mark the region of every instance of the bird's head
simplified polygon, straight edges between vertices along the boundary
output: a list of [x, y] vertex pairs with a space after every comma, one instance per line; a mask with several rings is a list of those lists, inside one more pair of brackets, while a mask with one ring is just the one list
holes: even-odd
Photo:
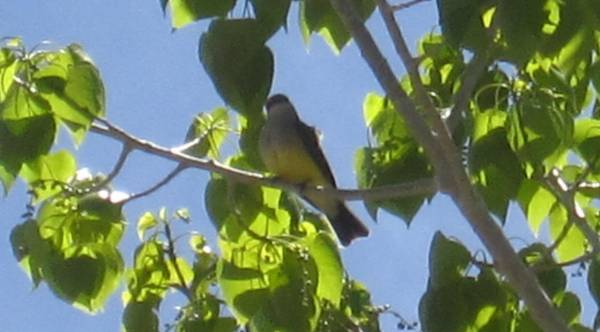
[[288, 98], [288, 97], [282, 94], [275, 94], [271, 96], [270, 96], [266, 102], [265, 107], [267, 111], [267, 113], [271, 113], [272, 110], [279, 108], [284, 105], [287, 109], [291, 104]]

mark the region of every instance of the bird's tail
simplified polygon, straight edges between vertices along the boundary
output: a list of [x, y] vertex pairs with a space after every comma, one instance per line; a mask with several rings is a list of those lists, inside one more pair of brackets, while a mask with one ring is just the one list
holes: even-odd
[[339, 202], [339, 205], [334, 216], [327, 216], [342, 245], [347, 246], [355, 239], [361, 237], [365, 237], [369, 235], [369, 230], [348, 208], [345, 204]]

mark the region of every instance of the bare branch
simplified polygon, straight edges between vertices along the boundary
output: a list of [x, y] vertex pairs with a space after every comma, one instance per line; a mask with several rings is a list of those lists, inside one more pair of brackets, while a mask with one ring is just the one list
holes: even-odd
[[173, 238], [171, 228], [168, 220], [165, 220], [164, 223], [165, 236], [167, 241], [166, 253], [175, 271], [179, 284], [176, 288], [180, 290], [188, 299], [191, 303], [193, 300], [193, 292], [188, 286], [181, 270], [178, 263], [177, 258], [175, 251], [175, 242]]
[[[417, 122], [423, 123], [428, 129], [426, 133], [419, 133], [423, 128], [415, 127], [413, 123], [409, 125], [416, 139], [422, 144], [434, 167], [437, 180], [441, 191], [446, 193], [460, 185], [455, 182], [459, 179], [451, 174], [464, 173], [460, 156], [456, 151], [456, 148], [447, 128], [424, 86], [419, 71], [419, 61], [413, 57], [394, 16], [394, 12], [385, 0], [377, 0], [378, 7], [397, 54], [403, 62], [408, 73], [411, 84], [416, 94], [417, 105], [400, 89], [395, 76], [367, 30], [365, 29], [366, 33], [365, 44], [368, 41], [377, 52], [372, 55], [380, 57], [388, 68], [380, 71], [389, 77], [385, 81], [394, 79], [395, 85], [383, 86], [392, 100], [396, 99], [395, 107], [407, 120], [407, 116], [419, 118]], [[418, 105], [424, 111], [427, 117], [427, 123], [416, 110]], [[432, 135], [433, 144], [421, 141], [427, 134]], [[357, 16], [359, 26], [364, 26]], [[400, 104], [401, 99], [408, 98]], [[394, 90], [396, 95], [390, 95]], [[426, 124], [430, 122], [431, 128]]]
[[[133, 136], [103, 119], [97, 119], [103, 125], [93, 124], [91, 130], [96, 133], [119, 141], [128, 146], [133, 150], [138, 150], [170, 160], [178, 163], [178, 167], [172, 173], [178, 172], [185, 168], [192, 168], [201, 169], [220, 174], [229, 179], [243, 183], [254, 184], [274, 187], [298, 193], [307, 192], [312, 190], [325, 192], [340, 199], [347, 200], [378, 200], [411, 197], [422, 195], [434, 195], [437, 191], [436, 183], [431, 179], [421, 179], [406, 183], [361, 190], [351, 189], [341, 189], [317, 187], [307, 187], [295, 185], [257, 173], [233, 168], [214, 160], [194, 157], [181, 152], [180, 147], [173, 149], [166, 148], [151, 142]], [[175, 174], [171, 174], [161, 182], [171, 179]], [[134, 198], [139, 198], [141, 194], [136, 194]], [[159, 189], [154, 186], [152, 191]]]
[[560, 176], [560, 171], [557, 169], [552, 169], [546, 177], [544, 182], [550, 190], [564, 206], [568, 210], [569, 220], [581, 231], [588, 241], [592, 248], [593, 253], [597, 254], [600, 253], [600, 240], [596, 231], [590, 227], [585, 217], [585, 213], [577, 203], [575, 200], [573, 191], [569, 188]]
[[[422, 145], [434, 167], [442, 191], [450, 194], [454, 201], [493, 257], [499, 272], [504, 274], [528, 307], [533, 317], [540, 327], [546, 331], [569, 331], [568, 327], [554, 308], [533, 274], [523, 263], [513, 249], [500, 228], [490, 216], [484, 201], [472, 186], [460, 160], [460, 155], [446, 131], [440, 129], [440, 117], [430, 119], [435, 132], [434, 135], [416, 110], [416, 106], [400, 87], [394, 74], [387, 62], [377, 47], [371, 35], [355, 10], [351, 1], [345, 0], [329, 0], [349, 30], [360, 50], [363, 57], [394, 104], [397, 111], [401, 113], [418, 142]], [[381, 12], [392, 39], [398, 39], [401, 43], [394, 42], [398, 52], [408, 70], [413, 85], [421, 84], [412, 56], [407, 51], [406, 44], [395, 21], [390, 19], [392, 12], [383, 0], [378, 0]], [[413, 86], [417, 92], [417, 101], [421, 103], [422, 95], [417, 91], [423, 87]], [[418, 105], [424, 108], [431, 107], [431, 102]], [[430, 116], [434, 113], [430, 110], [425, 113]]]
[[139, 193], [134, 194], [123, 200], [119, 203], [125, 204], [129, 202], [149, 195], [161, 188], [167, 184], [187, 167], [179, 165], [177, 167], [161, 180], [148, 189], [143, 191]]
[[479, 79], [488, 65], [489, 61], [487, 54], [479, 54], [477, 52], [469, 62], [463, 74], [460, 90], [454, 95], [454, 104], [449, 117], [446, 122], [451, 132], [456, 128], [462, 119], [467, 109], [472, 95]]
[[[344, 189], [324, 188], [320, 187], [316, 189], [341, 199], [350, 201], [354, 200], [375, 201], [386, 199], [395, 199], [435, 194], [437, 191], [436, 182], [432, 179], [422, 179], [395, 185], [389, 185], [363, 190], [354, 190]], [[305, 192], [308, 190], [312, 190], [312, 188], [308, 188], [303, 190]]]
[[122, 149], [117, 161], [113, 168], [107, 176], [102, 181], [95, 185], [92, 190], [102, 188], [109, 184], [118, 174], [122, 169], [128, 157], [132, 150], [132, 149], [128, 142], [123, 142]]
[[394, 11], [398, 11], [406, 9], [423, 2], [430, 1], [428, 0], [410, 0], [412, 1], [407, 1], [407, 2], [394, 5], [391, 5], [390, 8]]
[[588, 261], [592, 259], [596, 256], [593, 252], [588, 252], [573, 259], [567, 261], [551, 264], [543, 264], [545, 263], [534, 265], [531, 268], [536, 272], [541, 272], [551, 270], [557, 268], [562, 268], [577, 264], [583, 263]]

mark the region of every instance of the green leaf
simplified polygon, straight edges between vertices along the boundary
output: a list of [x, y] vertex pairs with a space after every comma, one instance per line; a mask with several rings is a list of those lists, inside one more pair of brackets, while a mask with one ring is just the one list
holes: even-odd
[[123, 316], [122, 320], [124, 332], [159, 332], [159, 318], [157, 314], [158, 304], [158, 300], [149, 300], [147, 301], [131, 301], [127, 303], [123, 312]]
[[548, 248], [543, 244], [539, 243], [535, 243], [519, 251], [519, 255], [525, 262], [529, 266], [535, 266], [542, 267], [536, 272], [536, 276], [548, 296], [552, 299], [560, 295], [565, 291], [567, 283], [567, 278], [562, 268], [558, 265], [556, 263], [552, 256], [548, 255]]
[[228, 12], [232, 10], [236, 2], [235, 0], [221, 0], [217, 1], [211, 0], [169, 0], [172, 19], [172, 27], [178, 29], [198, 20], [203, 18], [216, 17], [225, 17]]
[[343, 286], [344, 270], [338, 248], [336, 242], [328, 235], [324, 233], [317, 233], [316, 235], [306, 239], [306, 243], [308, 251], [317, 269], [318, 279], [316, 294], [320, 299], [327, 300], [335, 306], [339, 306], [341, 299]]
[[58, 297], [80, 309], [93, 313], [99, 311], [105, 302], [118, 286], [123, 269], [123, 261], [116, 247], [122, 235], [124, 227], [120, 207], [100, 197], [95, 192], [82, 197], [56, 197], [46, 201], [38, 211], [36, 225], [28, 224], [24, 231], [16, 233], [15, 237], [23, 240], [17, 247], [20, 253], [29, 253], [27, 264], [35, 283], [43, 279]]
[[67, 48], [54, 52], [44, 52], [36, 55], [35, 60], [39, 68], [35, 73], [33, 77], [40, 91], [40, 95], [50, 104], [53, 113], [66, 123], [73, 130], [83, 127], [87, 129], [94, 117], [99, 117], [105, 115], [105, 94], [103, 84], [98, 70], [88, 55], [83, 51], [82, 47], [76, 44], [71, 44]]
[[43, 271], [44, 279], [55, 295], [78, 308], [93, 313], [101, 310], [108, 297], [115, 291], [119, 284], [121, 274], [123, 270], [123, 262], [117, 249], [107, 244], [87, 245], [85, 249], [65, 257], [61, 256], [54, 257], [48, 263]]
[[600, 257], [596, 256], [591, 262], [588, 269], [587, 280], [587, 285], [593, 299], [598, 306], [600, 306]]
[[219, 150], [223, 142], [231, 130], [229, 122], [229, 116], [226, 108], [215, 108], [211, 113], [199, 113], [194, 119], [188, 130], [186, 137], [186, 142], [195, 142], [191, 146], [184, 150], [184, 152], [193, 156], [201, 158], [207, 156], [215, 159], [219, 159]]
[[19, 120], [39, 116], [47, 115], [51, 110], [50, 105], [48, 102], [23, 84], [12, 84], [8, 90], [4, 101], [0, 107], [1, 120]]
[[46, 201], [38, 211], [37, 218], [40, 228], [40, 233], [43, 238], [51, 240], [56, 249], [67, 252], [72, 246], [106, 243], [112, 246], [117, 246], [123, 234], [125, 224], [121, 205], [115, 204], [95, 193], [91, 193], [77, 199], [71, 198], [64, 199], [58, 198]]
[[[317, 277], [316, 271], [309, 263], [304, 261], [299, 253], [285, 250], [283, 253], [283, 258], [281, 268], [268, 271], [269, 287], [271, 295], [270, 306], [261, 308], [266, 317], [279, 328], [289, 331], [309, 331], [316, 326], [317, 316], [316, 300], [314, 296], [316, 291]], [[294, 306], [296, 310], [288, 310]]]
[[199, 48], [200, 60], [220, 95], [226, 103], [244, 115], [252, 117], [260, 116], [264, 102], [270, 89], [273, 75], [273, 56], [269, 48], [265, 46], [266, 36], [258, 21], [250, 19], [237, 19], [235, 20], [214, 20], [211, 24], [208, 31], [202, 35]]
[[506, 116], [504, 112], [496, 110], [489, 110], [482, 112], [474, 112], [473, 142], [469, 154], [469, 168], [476, 185], [482, 194], [490, 210], [504, 222], [506, 216], [507, 208], [510, 200], [516, 198], [521, 182], [524, 178], [524, 172], [517, 157], [511, 149], [506, 137], [507, 133], [504, 127]]
[[451, 331], [467, 331], [466, 327], [469, 323], [468, 316], [468, 304], [463, 301], [461, 283], [451, 283], [439, 288], [429, 289], [422, 297], [419, 304], [419, 317], [423, 330], [432, 332]]
[[552, 25], [553, 30], [545, 41], [542, 49], [545, 55], [554, 57], [559, 68], [569, 75], [579, 63], [589, 57], [594, 45], [593, 29], [592, 27], [598, 23], [598, 19], [590, 9], [588, 1], [578, 1], [561, 2], [557, 1], [553, 2], [554, 7], [550, 15], [556, 12], [557, 22]]
[[240, 268], [224, 259], [220, 259], [217, 266], [217, 279], [225, 301], [230, 305], [236, 318], [242, 323], [249, 321], [256, 312], [263, 306], [267, 305], [269, 300], [269, 292], [265, 284], [265, 280], [262, 272], [256, 269], [244, 268]]
[[548, 216], [552, 208], [557, 201], [554, 195], [542, 186], [536, 181], [528, 179], [525, 179], [521, 184], [517, 197], [518, 202], [521, 208], [527, 217], [530, 229], [537, 235], [542, 223]]
[[[343, 330], [348, 330], [355, 329], [357, 324], [363, 331], [374, 332], [379, 332], [380, 330], [378, 316], [378, 308], [373, 305], [371, 301], [371, 295], [363, 284], [357, 281], [346, 278], [344, 284], [343, 297], [340, 307], [345, 314], [341, 317], [337, 317], [337, 321]], [[345, 321], [347, 319], [350, 321]]]
[[167, 264], [170, 277], [171, 276], [170, 285], [180, 285], [181, 281], [179, 278], [179, 272], [183, 280], [187, 286], [192, 280], [194, 276], [194, 272], [189, 264], [184, 258], [180, 257], [176, 257], [175, 263], [169, 259]]
[[12, 246], [13, 254], [26, 274], [31, 278], [35, 288], [43, 280], [42, 271], [46, 263], [50, 260], [51, 250], [50, 244], [46, 240], [42, 239], [39, 233], [37, 224], [35, 220], [29, 219], [13, 228], [10, 235], [10, 241]]
[[[319, 282], [323, 282], [323, 287], [331, 286], [335, 288], [335, 276], [326, 276], [321, 274], [335, 270], [317, 265], [327, 262], [336, 261], [326, 253], [332, 241], [323, 243], [326, 239], [315, 237], [312, 242], [307, 242], [319, 253], [319, 257], [312, 257], [310, 251], [298, 246], [287, 248], [272, 244], [263, 247], [260, 257], [253, 261], [250, 249], [245, 251], [243, 260], [228, 261], [221, 259], [218, 264], [217, 271], [217, 278], [225, 300], [232, 308], [236, 317], [240, 322], [249, 324], [253, 329], [262, 330], [308, 331], [316, 326], [318, 315], [316, 296], [318, 292]], [[330, 290], [321, 289], [321, 293], [325, 296], [333, 296]], [[272, 249], [273, 253], [272, 259], [265, 255]], [[319, 272], [320, 267], [325, 270]]]
[[[314, 32], [318, 32], [324, 39], [335, 53], [339, 53], [343, 47], [347, 44], [351, 37], [344, 24], [333, 8], [328, 0], [307, 0], [300, 3], [300, 21], [305, 41], [308, 40], [309, 35]], [[375, 7], [375, 2], [371, 0], [353, 0], [352, 4], [363, 21], [366, 21], [373, 11]]]
[[[15, 82], [15, 76], [23, 67], [23, 63], [20, 58], [18, 54], [12, 49], [8, 47], [2, 47], [0, 50], [0, 102], [4, 102], [4, 101], [7, 96], [7, 92], [13, 89], [13, 86]], [[20, 39], [16, 43], [21, 44]], [[19, 46], [23, 48], [23, 45]]]
[[281, 26], [287, 27], [287, 20], [288, 12], [290, 8], [291, 0], [250, 0], [255, 13], [255, 17], [256, 19], [267, 33], [268, 36], [271, 36], [278, 31]]
[[564, 207], [558, 203], [553, 206], [549, 216], [551, 238], [554, 242], [562, 233], [566, 231], [566, 234], [560, 243], [557, 248], [557, 254], [560, 258], [560, 261], [568, 261], [576, 258], [582, 255], [585, 251], [587, 242], [585, 237], [577, 226], [576, 228], [569, 219], [569, 215]]
[[75, 175], [76, 167], [76, 161], [72, 154], [64, 149], [60, 151], [49, 155], [42, 155], [35, 160], [24, 165], [20, 174], [34, 190], [37, 201], [41, 201], [62, 191], [63, 187], [60, 184], [65, 184]]
[[238, 116], [239, 128], [240, 133], [239, 146], [243, 153], [247, 163], [246, 167], [249, 167], [253, 169], [259, 169], [266, 170], [261, 157], [258, 144], [260, 135], [265, 119], [261, 112], [260, 116], [250, 117]]
[[[219, 320], [224, 319], [219, 317], [220, 305], [219, 300], [213, 295], [209, 293], [205, 293], [198, 299], [183, 308], [180, 312], [180, 318], [178, 318], [176, 330], [178, 332], [211, 331], [215, 331]], [[235, 327], [235, 319], [233, 327]]]
[[[453, 106], [455, 97], [454, 95], [461, 78], [464, 72], [465, 64], [462, 54], [450, 46], [448, 42], [439, 35], [428, 33], [419, 41], [418, 48], [418, 55], [420, 59], [419, 67], [421, 68], [422, 72], [421, 78], [436, 107], [440, 108], [449, 108]], [[484, 79], [483, 75], [479, 80]], [[408, 82], [410, 80], [405, 76]]]
[[470, 252], [461, 244], [444, 236], [439, 230], [433, 237], [429, 252], [429, 269], [430, 287], [440, 287], [444, 285], [452, 283], [459, 279], [463, 278], [465, 271], [471, 260]]
[[[355, 155], [355, 170], [359, 188], [364, 189], [422, 179], [431, 177], [431, 167], [419, 146], [413, 139], [405, 123], [387, 99], [371, 93], [366, 96], [363, 107], [363, 112], [366, 125], [370, 128], [377, 143], [377, 147], [370, 147], [359, 149]], [[428, 196], [417, 196], [403, 199], [376, 201], [365, 201], [365, 205], [375, 218], [377, 208], [382, 208], [391, 213], [399, 216], [409, 223]]]
[[490, 271], [482, 270], [477, 278], [467, 277], [456, 279], [449, 283], [436, 287], [430, 283], [419, 304], [419, 314], [424, 331], [508, 331], [512, 323], [513, 314], [508, 307], [510, 295]]
[[158, 225], [158, 221], [157, 220], [153, 214], [149, 212], [145, 212], [138, 220], [137, 227], [137, 231], [138, 237], [142, 242], [144, 239], [144, 234], [146, 230], [151, 229], [157, 226]]
[[446, 0], [436, 0], [439, 16], [439, 21], [444, 37], [455, 47], [464, 47], [472, 51], [482, 51], [488, 45], [488, 38], [482, 15], [489, 6], [485, 1], [477, 0], [458, 1]]
[[207, 246], [207, 241], [205, 237], [201, 235], [197, 234], [194, 234], [190, 236], [189, 243], [190, 247], [196, 252], [198, 253], [202, 253], [206, 250]]
[[542, 42], [542, 29], [544, 24], [548, 22], [548, 14], [545, 7], [545, 0], [531, 0], [527, 1], [513, 0], [509, 0], [499, 2], [494, 15], [495, 22], [500, 29], [503, 43], [501, 44], [504, 48], [501, 56], [517, 64], [521, 64], [527, 60], [540, 46]]
[[579, 322], [581, 311], [581, 304], [579, 299], [574, 293], [570, 292], [565, 292], [561, 297], [558, 302], [558, 309], [563, 318], [568, 325], [571, 325]]
[[564, 153], [566, 144], [571, 141], [574, 130], [574, 126], [572, 116], [563, 110], [556, 107], [551, 98], [524, 96], [520, 98], [520, 102], [514, 111], [510, 112], [509, 139], [512, 148], [522, 160], [529, 162], [535, 165], [541, 164], [547, 160], [553, 160]]
[[155, 238], [142, 243], [135, 251], [133, 267], [128, 274], [128, 293], [131, 300], [139, 302], [147, 301], [154, 298], [162, 298], [171, 285], [171, 277], [169, 267], [165, 259], [165, 255], [163, 247]]
[[38, 116], [30, 117], [24, 119], [0, 121], [0, 174], [5, 193], [9, 190], [24, 162], [32, 161], [49, 151], [54, 141], [56, 134], [56, 123], [54, 119], [51, 115], [47, 114]]
[[213, 332], [234, 332], [239, 330], [238, 327], [237, 321], [233, 318], [229, 317], [219, 317], [216, 322], [216, 323], [213, 328]]
[[173, 217], [179, 220], [189, 224], [191, 221], [191, 215], [189, 209], [185, 208], [178, 208], [173, 215]]
[[575, 122], [574, 138], [574, 142], [576, 145], [576, 151], [587, 163], [595, 172], [600, 171], [600, 121], [595, 119], [582, 119]]

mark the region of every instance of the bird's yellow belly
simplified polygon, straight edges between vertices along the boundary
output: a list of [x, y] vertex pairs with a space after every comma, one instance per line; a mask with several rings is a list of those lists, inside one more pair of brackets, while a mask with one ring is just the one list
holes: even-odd
[[286, 148], [288, 149], [281, 149], [277, 151], [273, 165], [270, 166], [271, 171], [284, 180], [293, 183], [297, 183], [319, 185], [327, 184], [327, 181], [321, 176], [321, 172], [309, 156], [303, 151], [298, 151], [295, 149]]

